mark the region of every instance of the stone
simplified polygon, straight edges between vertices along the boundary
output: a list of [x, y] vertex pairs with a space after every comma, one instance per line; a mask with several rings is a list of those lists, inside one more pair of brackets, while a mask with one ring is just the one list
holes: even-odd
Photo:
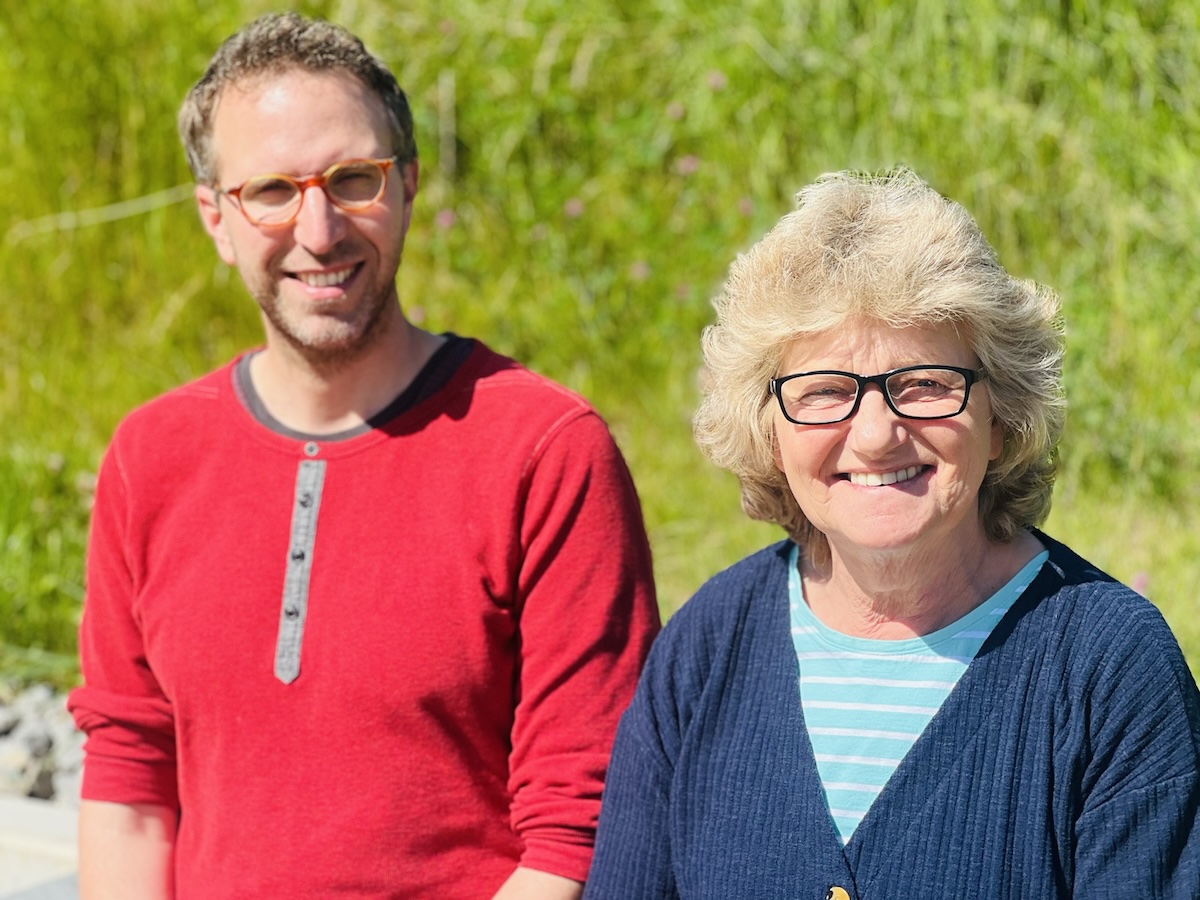
[[47, 800], [61, 798], [62, 803], [78, 806], [82, 768], [84, 736], [77, 730], [65, 704], [65, 696], [46, 685], [33, 685], [19, 692], [6, 692], [0, 710], [0, 793]]
[[21, 715], [17, 710], [10, 705], [0, 705], [0, 737], [7, 735], [15, 728], [20, 721]]

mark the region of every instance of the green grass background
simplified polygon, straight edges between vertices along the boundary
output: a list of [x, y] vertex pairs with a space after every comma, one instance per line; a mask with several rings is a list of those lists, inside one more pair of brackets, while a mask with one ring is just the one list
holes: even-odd
[[[402, 302], [425, 327], [474, 335], [587, 395], [608, 418], [635, 474], [650, 531], [663, 610], [668, 615], [712, 572], [779, 535], [741, 516], [734, 479], [704, 463], [691, 443], [689, 419], [697, 401], [698, 337], [730, 260], [793, 207], [794, 192], [827, 170], [907, 164], [974, 214], [1010, 272], [1053, 285], [1064, 296], [1068, 333], [1067, 387], [1071, 407], [1051, 532], [1155, 600], [1177, 632], [1195, 670], [1200, 662], [1200, 628], [1191, 609], [1200, 584], [1200, 302], [1200, 169], [1194, 152], [1200, 147], [1200, 3], [1121, 0], [914, 0], [910, 2], [649, 0], [504, 2], [344, 0], [295, 6], [349, 26], [393, 66], [414, 103], [424, 180], [400, 278]], [[98, 459], [119, 417], [129, 408], [220, 363], [261, 337], [257, 317], [236, 276], [218, 262], [188, 199], [188, 176], [173, 128], [177, 105], [221, 39], [271, 4], [249, 0], [67, 0], [7, 5], [0, 15], [0, 375], [0, 674], [71, 680], [88, 510]]]

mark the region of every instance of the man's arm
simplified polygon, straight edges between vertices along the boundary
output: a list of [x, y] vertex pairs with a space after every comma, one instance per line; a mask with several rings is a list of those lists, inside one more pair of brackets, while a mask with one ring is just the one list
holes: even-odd
[[137, 575], [131, 570], [129, 547], [140, 539], [131, 537], [130, 492], [115, 437], [100, 468], [90, 528], [87, 558], [87, 590], [79, 636], [80, 660], [84, 684], [72, 691], [67, 705], [77, 724], [88, 735], [79, 819], [80, 888], [82, 900], [107, 900], [113, 898], [168, 900], [173, 897], [173, 851], [178, 820], [173, 712], [150, 667], [139, 624], [132, 608]]
[[177, 813], [168, 807], [151, 804], [130, 805], [84, 799], [79, 807], [79, 880], [81, 900], [170, 900], [174, 897], [173, 874], [173, 854], [177, 824]]
[[512, 724], [509, 785], [513, 829], [524, 844], [520, 866], [583, 883], [588, 874], [606, 769], [618, 720], [633, 695], [644, 659], [659, 626], [649, 549], [631, 477], [603, 421], [590, 412], [561, 424], [541, 446], [531, 472], [521, 518], [524, 553], [517, 579], [520, 664], [519, 698]]
[[532, 869], [522, 867], [518, 867], [494, 896], [492, 900], [578, 900], [582, 897], [583, 885], [577, 881]]

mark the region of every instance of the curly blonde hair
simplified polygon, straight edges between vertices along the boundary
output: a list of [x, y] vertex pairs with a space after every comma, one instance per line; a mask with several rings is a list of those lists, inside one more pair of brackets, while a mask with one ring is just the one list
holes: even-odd
[[851, 320], [871, 320], [894, 328], [951, 323], [986, 367], [994, 417], [1003, 427], [1003, 449], [989, 467], [978, 498], [981, 520], [990, 538], [1007, 543], [1023, 528], [1043, 522], [1049, 510], [1065, 407], [1060, 378], [1064, 345], [1058, 296], [1047, 288], [1009, 276], [968, 212], [942, 196], [906, 167], [876, 175], [847, 172], [826, 174], [797, 194], [798, 207], [732, 264], [726, 283], [715, 301], [717, 322], [705, 329], [702, 342], [705, 365], [704, 396], [693, 422], [697, 444], [714, 464], [733, 471], [740, 483], [743, 509], [750, 518], [780, 524], [813, 562], [828, 561], [828, 542], [804, 515], [775, 462], [774, 406], [768, 388], [790, 343], [799, 336], [825, 333]]

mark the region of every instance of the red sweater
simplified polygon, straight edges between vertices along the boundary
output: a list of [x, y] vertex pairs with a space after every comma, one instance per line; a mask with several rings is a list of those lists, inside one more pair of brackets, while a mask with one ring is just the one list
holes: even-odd
[[[84, 799], [175, 805], [182, 811], [176, 851], [177, 898], [488, 898], [518, 864], [583, 881], [587, 872], [611, 739], [657, 627], [649, 551], [631, 478], [603, 422], [581, 398], [478, 345], [443, 389], [380, 427], [342, 441], [308, 442], [266, 429], [239, 402], [228, 366], [135, 410], [119, 427], [99, 473], [80, 643], [84, 684], [70, 699], [77, 722], [87, 733]], [[295, 612], [285, 609], [289, 564], [306, 566], [298, 676], [288, 684], [274, 673], [278, 641]], [[324, 461], [305, 562], [296, 562], [300, 462]]]

